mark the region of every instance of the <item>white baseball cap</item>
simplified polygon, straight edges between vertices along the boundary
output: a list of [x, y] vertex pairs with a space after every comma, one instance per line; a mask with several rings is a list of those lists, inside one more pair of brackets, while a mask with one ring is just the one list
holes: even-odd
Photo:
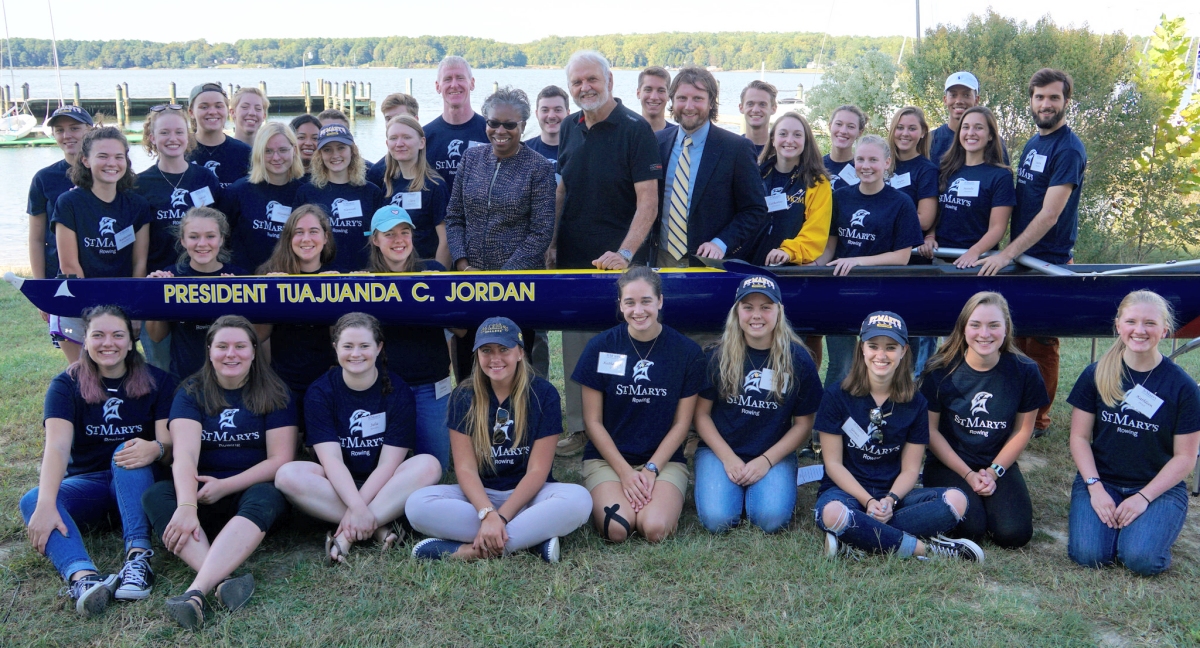
[[947, 90], [956, 85], [961, 85], [969, 88], [978, 93], [979, 91], [979, 83], [977, 78], [972, 73], [965, 71], [960, 71], [949, 76], [946, 80], [944, 89]]

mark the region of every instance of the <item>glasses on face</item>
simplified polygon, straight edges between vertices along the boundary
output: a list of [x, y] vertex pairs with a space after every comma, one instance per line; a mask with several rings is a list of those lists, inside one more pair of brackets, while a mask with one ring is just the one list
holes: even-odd
[[501, 445], [508, 440], [508, 427], [511, 422], [509, 410], [502, 408], [498, 408], [496, 412], [492, 440], [492, 445]]
[[290, 146], [286, 146], [278, 149], [272, 149], [270, 148], [264, 149], [264, 157], [273, 157], [277, 155], [282, 156], [287, 156], [291, 155], [294, 149]]
[[491, 119], [487, 119], [486, 123], [489, 128], [495, 129], [516, 130], [521, 122], [515, 121], [502, 121]]
[[184, 106], [177, 104], [158, 104], [160, 105], [151, 106], [149, 110], [156, 113], [165, 111], [166, 110], [173, 110], [180, 111], [184, 109]]

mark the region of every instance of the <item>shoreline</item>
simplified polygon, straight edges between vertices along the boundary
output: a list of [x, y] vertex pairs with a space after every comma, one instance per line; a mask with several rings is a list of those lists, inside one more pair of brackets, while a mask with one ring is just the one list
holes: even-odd
[[[59, 66], [57, 70], [74, 72], [115, 71], [217, 70], [296, 70], [293, 66], [284, 68], [261, 65], [220, 65], [205, 67], [101, 67], [97, 68], [83, 67]], [[436, 65], [402, 67], [365, 65], [351, 66], [309, 65], [298, 69], [307, 70], [333, 69], [338, 70], [354, 69], [375, 70], [436, 70]], [[506, 66], [504, 67], [473, 67], [472, 70], [560, 70], [559, 66]], [[766, 69], [765, 73], [780, 74], [824, 74], [824, 69], [791, 68], [787, 69]], [[52, 71], [57, 68], [50, 66], [19, 66], [10, 68], [15, 75], [23, 70], [32, 71]], [[736, 70], [716, 69], [710, 71], [717, 73], [760, 73], [765, 71], [758, 68]], [[613, 66], [611, 70], [640, 72], [642, 68], [631, 68]], [[672, 72], [680, 67], [667, 67]]]

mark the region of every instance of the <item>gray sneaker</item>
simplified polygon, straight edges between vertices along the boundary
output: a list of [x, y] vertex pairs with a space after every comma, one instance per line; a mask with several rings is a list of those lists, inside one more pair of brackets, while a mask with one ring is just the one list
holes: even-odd
[[955, 539], [939, 535], [925, 541], [926, 545], [926, 556], [930, 558], [954, 558], [972, 561], [982, 564], [984, 560], [984, 552], [978, 544], [966, 539]]

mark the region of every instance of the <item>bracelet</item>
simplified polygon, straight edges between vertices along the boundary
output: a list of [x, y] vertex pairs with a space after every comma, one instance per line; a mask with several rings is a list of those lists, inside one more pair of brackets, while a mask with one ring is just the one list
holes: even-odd
[[198, 508], [197, 504], [193, 503], [191, 503], [177, 502], [177, 508], [186, 506], [190, 506], [191, 507], [198, 510]]
[[162, 443], [156, 439], [155, 442], [159, 448], [159, 455], [156, 461], [161, 461], [165, 454], [165, 449]]
[[499, 510], [495, 511], [494, 511], [499, 518], [503, 521], [506, 527], [509, 522], [509, 519], [504, 516], [497, 511]]
[[962, 477], [965, 481], [969, 481], [967, 477], [969, 475], [973, 473], [975, 471], [968, 469], [968, 471], [962, 475]]
[[879, 501], [875, 499], [877, 498], [870, 498], [867, 503], [868, 508], [870, 503], [872, 501]]
[[760, 455], [760, 456], [765, 459], [768, 463], [770, 468], [773, 468], [774, 465], [772, 461], [764, 453]]
[[1141, 496], [1146, 500], [1147, 504], [1151, 503], [1151, 502], [1147, 496], [1141, 491], [1137, 491], [1137, 494]]

